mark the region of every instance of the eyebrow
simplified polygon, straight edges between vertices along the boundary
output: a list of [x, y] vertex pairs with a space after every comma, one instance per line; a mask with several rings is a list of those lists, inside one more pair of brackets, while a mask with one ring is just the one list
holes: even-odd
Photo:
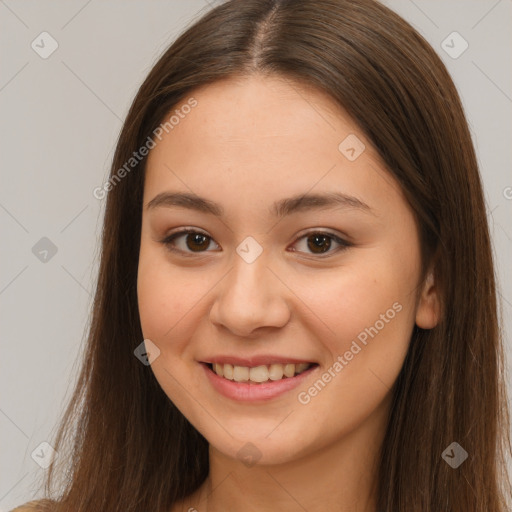
[[[337, 192], [330, 192], [328, 193], [304, 194], [282, 199], [275, 202], [271, 205], [270, 213], [277, 217], [283, 217], [295, 213], [314, 210], [321, 210], [339, 208], [360, 210], [367, 213], [375, 214], [371, 208], [365, 203], [356, 197]], [[145, 207], [150, 210], [162, 207], [177, 207], [184, 208], [210, 214], [219, 217], [224, 216], [224, 210], [222, 206], [212, 201], [192, 193], [180, 192], [162, 192], [154, 197]]]

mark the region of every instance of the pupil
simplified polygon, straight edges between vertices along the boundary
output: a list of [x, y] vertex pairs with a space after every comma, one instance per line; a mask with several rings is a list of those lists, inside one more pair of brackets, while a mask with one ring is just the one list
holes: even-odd
[[[314, 252], [318, 249], [322, 249], [322, 244], [324, 249], [319, 252], [323, 253], [321, 252], [326, 252], [330, 247], [330, 238], [324, 235], [313, 235], [308, 239], [313, 239], [314, 241], [312, 244], [308, 243], [308, 247]], [[327, 246], [323, 245], [321, 241], [326, 242], [324, 241], [328, 241]]]
[[[196, 244], [201, 245], [200, 249], [204, 249], [208, 247], [209, 244], [207, 240], [208, 237], [204, 235], [197, 233], [192, 233], [187, 236], [187, 241], [188, 243], [189, 237], [192, 237], [193, 242], [191, 243]], [[193, 246], [191, 247], [187, 242], [187, 246], [190, 248], [188, 249], [194, 250]], [[196, 246], [195, 248], [197, 248], [197, 245]]]

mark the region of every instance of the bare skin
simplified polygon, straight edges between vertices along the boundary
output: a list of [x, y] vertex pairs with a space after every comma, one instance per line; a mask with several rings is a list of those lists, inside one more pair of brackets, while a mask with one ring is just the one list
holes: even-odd
[[[190, 93], [199, 102], [150, 152], [146, 174], [138, 281], [139, 308], [144, 338], [152, 341], [161, 351], [150, 367], [166, 394], [210, 444], [210, 475], [194, 494], [173, 507], [172, 512], [194, 508], [197, 512], [331, 510], [346, 512], [376, 512], [376, 462], [388, 419], [392, 387], [404, 362], [414, 324], [427, 329], [435, 326], [439, 318], [439, 303], [434, 280], [420, 281], [420, 240], [414, 216], [400, 189], [356, 123], [325, 94], [279, 78], [254, 75], [248, 78], [223, 80]], [[220, 353], [246, 357], [263, 354], [288, 356], [319, 364], [306, 383], [271, 400], [245, 403], [223, 396], [212, 387], [200, 362]], [[274, 202], [291, 196], [338, 191], [364, 202], [369, 208], [356, 208], [355, 203], [298, 211], [278, 219], [269, 209]], [[175, 206], [146, 207], [159, 193], [172, 191], [197, 194], [223, 207], [224, 217]], [[337, 146], [352, 133], [366, 146], [353, 162]], [[263, 250], [250, 264], [235, 250], [250, 235]], [[161, 241], [187, 227], [207, 236], [206, 243], [186, 233], [173, 240], [174, 253]], [[249, 467], [238, 453], [249, 442], [256, 446], [261, 457]], [[330, 238], [320, 240], [315, 252], [314, 234], [335, 235], [349, 246]], [[307, 391], [327, 373], [326, 385], [315, 394]], [[372, 326], [376, 331], [362, 344], [363, 332]]]

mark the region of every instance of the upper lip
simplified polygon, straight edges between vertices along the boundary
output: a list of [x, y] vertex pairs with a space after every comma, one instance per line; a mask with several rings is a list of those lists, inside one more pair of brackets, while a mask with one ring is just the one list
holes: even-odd
[[287, 356], [271, 355], [259, 355], [245, 358], [227, 355], [218, 355], [202, 360], [206, 363], [229, 364], [234, 366], [253, 367], [265, 365], [293, 363], [297, 364], [304, 363], [310, 363], [317, 364], [311, 360], [299, 359]]

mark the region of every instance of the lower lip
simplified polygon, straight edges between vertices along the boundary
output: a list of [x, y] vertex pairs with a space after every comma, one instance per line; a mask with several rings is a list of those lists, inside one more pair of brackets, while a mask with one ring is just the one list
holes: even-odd
[[228, 398], [239, 401], [263, 401], [272, 399], [281, 395], [295, 388], [305, 381], [309, 376], [313, 372], [318, 368], [318, 364], [291, 378], [285, 378], [275, 381], [270, 381], [259, 384], [255, 383], [239, 382], [232, 381], [219, 376], [205, 363], [200, 363], [203, 367], [210, 382], [217, 391]]

